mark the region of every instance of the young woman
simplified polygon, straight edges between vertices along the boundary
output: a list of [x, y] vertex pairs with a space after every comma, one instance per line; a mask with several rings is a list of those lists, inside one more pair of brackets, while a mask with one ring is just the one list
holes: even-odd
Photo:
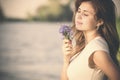
[[119, 40], [116, 28], [115, 10], [115, 6], [112, 0], [76, 0], [75, 5], [75, 12], [73, 18], [73, 25], [72, 29], [74, 33], [74, 35], [75, 45], [72, 44], [71, 40], [65, 39], [63, 41], [63, 46], [64, 61], [62, 73], [61, 78], [61, 80], [120, 80], [120, 72], [118, 66], [118, 62], [116, 58], [116, 55], [118, 51], [119, 45]]

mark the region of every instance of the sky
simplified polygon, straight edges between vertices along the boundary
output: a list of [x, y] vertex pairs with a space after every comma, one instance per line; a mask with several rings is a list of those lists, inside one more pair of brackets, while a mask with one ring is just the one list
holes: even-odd
[[[3, 11], [6, 17], [11, 18], [19, 18], [24, 19], [28, 17], [27, 14], [35, 15], [36, 11], [36, 10], [39, 6], [46, 5], [47, 5], [49, 0], [0, 0], [0, 6], [2, 6]], [[117, 7], [117, 10], [120, 17], [120, 7], [119, 3], [120, 5], [120, 0], [113, 0], [115, 3]], [[69, 1], [70, 0], [59, 0], [64, 3], [65, 3]]]
[[3, 11], [6, 17], [21, 18], [26, 18], [28, 13], [34, 15], [37, 8], [38, 7], [44, 5], [46, 5], [48, 0], [0, 0], [1, 5], [3, 9]]

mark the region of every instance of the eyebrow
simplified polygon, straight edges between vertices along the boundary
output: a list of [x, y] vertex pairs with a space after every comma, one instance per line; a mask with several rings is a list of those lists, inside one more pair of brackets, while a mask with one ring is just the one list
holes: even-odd
[[[93, 14], [95, 13], [85, 10], [82, 11], [87, 12], [91, 14]], [[81, 10], [79, 7], [78, 10]]]

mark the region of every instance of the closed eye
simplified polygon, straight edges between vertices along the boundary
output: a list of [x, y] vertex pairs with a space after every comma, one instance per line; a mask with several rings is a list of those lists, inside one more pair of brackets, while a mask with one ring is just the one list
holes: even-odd
[[87, 16], [89, 15], [84, 13], [84, 14], [82, 15]]

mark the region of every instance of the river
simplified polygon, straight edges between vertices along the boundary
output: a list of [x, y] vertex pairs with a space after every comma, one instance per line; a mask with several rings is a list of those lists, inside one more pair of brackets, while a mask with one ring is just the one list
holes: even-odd
[[62, 41], [61, 36], [58, 31], [59, 31], [59, 29], [60, 25], [64, 24], [68, 24], [70, 23], [65, 23], [55, 22], [51, 23], [47, 22], [5, 22], [0, 24], [0, 80], [60, 80], [60, 75], [62, 63], [62, 58], [61, 45]]

